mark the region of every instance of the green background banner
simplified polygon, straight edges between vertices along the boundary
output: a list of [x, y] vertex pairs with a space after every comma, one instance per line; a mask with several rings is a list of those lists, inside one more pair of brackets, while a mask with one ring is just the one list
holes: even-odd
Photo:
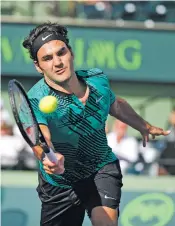
[[[78, 27], [72, 26], [68, 27], [70, 34], [71, 45], [72, 45], [75, 56], [75, 65], [76, 69], [85, 69], [93, 67], [98, 67], [104, 70], [108, 75], [110, 79], [116, 80], [162, 82], [175, 82], [175, 65], [174, 61], [175, 57], [175, 31], [162, 31], [130, 29], [108, 28], [98, 28]], [[37, 74], [31, 61], [26, 51], [21, 44], [24, 38], [34, 26], [30, 24], [22, 24], [2, 23], [1, 51], [2, 53], [2, 75], [36, 76]]]
[[[122, 200], [121, 198], [119, 226], [175, 226], [175, 192], [174, 177], [164, 177], [130, 176], [124, 176], [123, 179]], [[2, 225], [5, 226], [38, 226], [39, 224], [41, 204], [37, 195], [36, 189], [37, 183], [37, 172], [8, 171], [2, 171], [1, 207]], [[83, 226], [91, 226], [90, 219], [86, 216], [84, 220]]]
[[[175, 226], [175, 193], [151, 192], [142, 192], [124, 191], [122, 197], [120, 212], [119, 225], [122, 226]], [[1, 208], [2, 224], [4, 226], [37, 226], [39, 225], [41, 205], [36, 192], [33, 188], [24, 188], [10, 187], [6, 187], [2, 189], [2, 204]], [[86, 216], [84, 220], [83, 226], [91, 226], [90, 219]]]

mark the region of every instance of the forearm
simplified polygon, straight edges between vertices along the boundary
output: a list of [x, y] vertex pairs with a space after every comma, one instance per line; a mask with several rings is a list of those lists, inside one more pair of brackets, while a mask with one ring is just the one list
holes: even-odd
[[46, 156], [44, 150], [45, 152], [45, 147], [47, 150], [49, 146], [53, 151], [54, 149], [53, 145], [51, 141], [51, 137], [50, 132], [47, 126], [41, 124], [39, 125], [43, 135], [47, 144], [47, 146], [42, 145], [42, 143], [39, 143], [41, 144], [32, 148], [35, 155], [38, 160], [42, 161], [45, 156]]
[[35, 155], [38, 160], [42, 161], [45, 155], [45, 154], [42, 147], [38, 145], [39, 146], [34, 146], [32, 149]]
[[149, 123], [145, 121], [142, 117], [138, 115], [135, 111], [125, 100], [121, 98], [117, 98], [117, 99], [111, 106], [110, 111], [110, 115], [111, 115], [116, 118], [132, 127], [133, 128], [141, 132], [147, 130], [150, 125]]
[[41, 144], [37, 146], [34, 146], [32, 149], [35, 155], [38, 160], [43, 161], [43, 160], [46, 156], [45, 152], [43, 151], [48, 151], [44, 149], [48, 149], [49, 146], [52, 150], [54, 150], [53, 143], [52, 145], [51, 141], [47, 141], [48, 146], [45, 146]]

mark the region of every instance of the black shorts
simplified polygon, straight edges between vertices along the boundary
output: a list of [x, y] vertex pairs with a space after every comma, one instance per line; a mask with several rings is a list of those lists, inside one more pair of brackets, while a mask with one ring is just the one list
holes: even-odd
[[68, 189], [65, 189], [53, 186], [46, 182], [40, 177], [40, 182], [37, 190], [42, 203], [41, 218], [41, 226], [81, 226], [84, 219], [85, 212], [86, 210], [90, 218], [91, 212], [94, 207], [101, 206], [106, 206], [113, 209], [118, 209], [120, 204], [122, 181], [122, 176], [119, 163], [117, 159], [116, 161], [106, 165], [95, 174], [88, 178], [80, 181], [72, 185], [72, 188]]

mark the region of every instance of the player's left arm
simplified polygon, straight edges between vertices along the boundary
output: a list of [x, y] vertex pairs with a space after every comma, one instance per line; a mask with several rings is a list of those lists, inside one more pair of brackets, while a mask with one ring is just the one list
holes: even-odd
[[149, 134], [151, 134], [154, 140], [155, 136], [163, 135], [165, 136], [169, 134], [171, 132], [169, 131], [165, 131], [161, 128], [160, 128], [153, 126], [144, 120], [141, 116], [137, 114], [133, 108], [127, 103], [127, 101], [119, 97], [117, 97], [110, 107], [110, 115], [118, 119], [132, 127], [140, 132], [143, 138], [143, 144], [144, 148], [146, 146], [146, 142], [149, 141]]

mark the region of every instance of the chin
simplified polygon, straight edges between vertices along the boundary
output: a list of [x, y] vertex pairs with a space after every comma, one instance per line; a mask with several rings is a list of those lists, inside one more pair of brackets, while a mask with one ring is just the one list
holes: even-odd
[[69, 82], [71, 76], [69, 77], [67, 77], [61, 80], [56, 80], [55, 82], [58, 84], [64, 84], [68, 82]]

